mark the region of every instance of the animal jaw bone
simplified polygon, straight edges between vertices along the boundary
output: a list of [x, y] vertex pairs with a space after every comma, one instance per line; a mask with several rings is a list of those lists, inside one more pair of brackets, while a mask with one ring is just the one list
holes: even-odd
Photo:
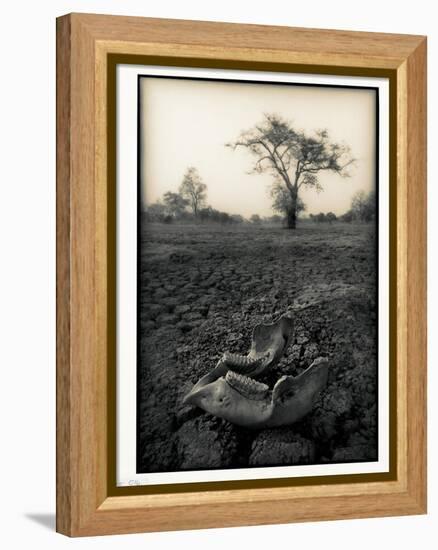
[[230, 371], [226, 374], [190, 393], [186, 398], [186, 402], [196, 405], [209, 413], [222, 418], [234, 424], [249, 428], [269, 428], [292, 424], [300, 420], [312, 410], [315, 399], [322, 389], [326, 386], [328, 377], [328, 359], [320, 357], [313, 362], [306, 370], [296, 377], [290, 376], [282, 376], [275, 385], [271, 392], [266, 385]]
[[271, 324], [260, 324], [255, 326], [253, 330], [252, 339], [250, 350], [247, 355], [243, 355], [225, 352], [223, 356], [218, 362], [215, 368], [199, 380], [184, 399], [185, 404], [191, 394], [204, 386], [213, 382], [223, 376], [230, 370], [243, 375], [253, 377], [261, 375], [277, 363], [285, 353], [289, 345], [293, 334], [294, 324], [291, 314], [287, 313]]

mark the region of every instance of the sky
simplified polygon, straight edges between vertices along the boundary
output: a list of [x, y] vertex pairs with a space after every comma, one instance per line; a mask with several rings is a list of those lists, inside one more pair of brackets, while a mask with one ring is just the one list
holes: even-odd
[[324, 171], [319, 173], [319, 180], [325, 190], [319, 193], [312, 189], [299, 190], [308, 214], [332, 211], [338, 216], [349, 209], [352, 197], [358, 190], [371, 191], [375, 186], [375, 116], [376, 100], [374, 90], [251, 83], [225, 82], [145, 77], [141, 80], [141, 124], [142, 146], [141, 154], [142, 202], [147, 205], [156, 202], [167, 191], [177, 192], [187, 167], [195, 166], [208, 189], [207, 203], [214, 208], [232, 214], [270, 216], [274, 214], [269, 191], [273, 178], [270, 174], [248, 174], [256, 159], [245, 149], [240, 147], [234, 151], [224, 145], [236, 140], [242, 132], [261, 122], [265, 113], [274, 113], [290, 121], [294, 127], [310, 134], [319, 129], [327, 129], [331, 140], [349, 145], [356, 161], [349, 179]]

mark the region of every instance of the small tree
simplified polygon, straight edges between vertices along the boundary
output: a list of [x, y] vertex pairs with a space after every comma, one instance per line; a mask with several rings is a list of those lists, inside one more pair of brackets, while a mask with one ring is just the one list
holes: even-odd
[[350, 223], [353, 221], [354, 217], [354, 215], [351, 209], [344, 213], [340, 218], [343, 222]]
[[155, 203], [151, 204], [146, 207], [145, 212], [147, 217], [150, 221], [159, 222], [163, 222], [167, 214], [167, 210], [164, 204], [160, 202]]
[[188, 205], [188, 201], [178, 193], [170, 192], [171, 191], [164, 193], [163, 199], [163, 203], [167, 210], [168, 214], [175, 218], [180, 218]]
[[265, 172], [272, 174], [276, 181], [280, 182], [289, 193], [292, 207], [288, 213], [288, 228], [295, 229], [296, 223], [299, 192], [303, 187], [313, 188], [317, 191], [323, 190], [317, 175], [322, 171], [329, 171], [344, 177], [349, 176], [346, 168], [355, 161], [351, 156], [349, 147], [330, 141], [327, 130], [316, 131], [314, 135], [308, 135], [301, 130], [295, 129], [291, 123], [274, 114], [266, 115], [261, 123], [248, 130], [243, 132], [235, 142], [226, 144], [234, 150], [239, 147], [246, 148], [256, 159], [251, 172], [259, 174]]
[[229, 217], [231, 217], [231, 222], [233, 223], [240, 224], [244, 222], [245, 221], [242, 215], [237, 214], [233, 214]]
[[366, 200], [365, 207], [363, 213], [363, 217], [364, 221], [369, 222], [375, 219], [377, 207], [377, 202], [376, 195], [374, 191], [371, 191], [368, 195]]
[[262, 222], [261, 217], [257, 214], [252, 214], [250, 218], [250, 222], [256, 224], [260, 224]]
[[355, 219], [362, 221], [368, 222], [373, 220], [375, 216], [376, 206], [376, 196], [374, 190], [367, 194], [363, 191], [358, 191], [353, 197], [351, 205], [351, 210]]
[[231, 223], [232, 222], [232, 218], [231, 217], [228, 213], [224, 212], [220, 212], [219, 215], [219, 222], [223, 224]]
[[352, 197], [351, 208], [352, 212], [354, 216], [357, 220], [362, 220], [363, 212], [365, 208], [366, 202], [366, 193], [363, 191], [359, 191]]
[[203, 182], [196, 168], [194, 167], [189, 167], [184, 175], [183, 180], [179, 188], [179, 192], [182, 197], [186, 199], [195, 217], [198, 217], [199, 210], [205, 206], [207, 193], [207, 186]]
[[328, 212], [326, 215], [326, 221], [330, 223], [337, 220], [337, 216], [332, 212]]

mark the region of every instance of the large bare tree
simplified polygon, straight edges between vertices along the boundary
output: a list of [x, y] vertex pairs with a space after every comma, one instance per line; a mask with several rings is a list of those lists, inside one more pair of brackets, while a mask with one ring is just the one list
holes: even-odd
[[182, 197], [187, 200], [192, 210], [193, 214], [197, 217], [200, 209], [204, 207], [206, 202], [207, 188], [206, 184], [202, 182], [202, 180], [196, 168], [194, 166], [189, 167], [184, 175], [183, 180], [179, 188], [179, 192]]
[[294, 129], [291, 123], [274, 114], [265, 114], [262, 122], [243, 132], [235, 142], [225, 144], [234, 150], [239, 147], [247, 148], [252, 155], [257, 157], [250, 173], [269, 173], [273, 175], [275, 181], [283, 185], [290, 195], [290, 207], [287, 212], [287, 224], [289, 229], [295, 229], [296, 225], [299, 192], [304, 187], [313, 188], [318, 191], [323, 190], [317, 175], [322, 171], [330, 171], [345, 177], [350, 175], [347, 169], [354, 161], [347, 145], [335, 143], [330, 141], [327, 130], [318, 130], [312, 135], [307, 135], [304, 131]]

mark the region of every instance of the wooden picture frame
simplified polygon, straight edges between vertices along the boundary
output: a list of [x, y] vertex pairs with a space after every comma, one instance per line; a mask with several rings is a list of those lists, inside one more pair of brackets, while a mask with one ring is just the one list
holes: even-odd
[[[77, 536], [355, 518], [426, 513], [426, 37], [419, 36], [325, 30], [79, 14], [70, 14], [57, 19], [57, 532]], [[299, 482], [232, 483], [165, 486], [145, 493], [142, 487], [118, 488], [114, 482], [115, 446], [113, 434], [115, 407], [114, 349], [115, 331], [114, 318], [115, 198], [109, 190], [114, 186], [115, 156], [114, 80], [116, 63], [148, 64], [381, 77], [390, 79], [390, 187], [391, 349], [392, 356], [391, 379], [391, 434], [393, 446], [390, 472], [364, 480], [360, 477], [304, 478]]]

